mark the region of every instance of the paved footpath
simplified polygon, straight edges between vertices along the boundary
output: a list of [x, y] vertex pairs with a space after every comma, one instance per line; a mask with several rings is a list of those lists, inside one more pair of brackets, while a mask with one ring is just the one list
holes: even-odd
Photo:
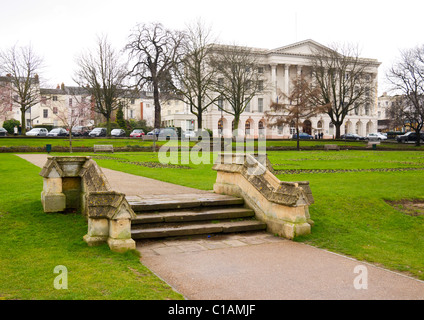
[[[307, 245], [275, 237], [265, 232], [210, 236], [197, 236], [174, 239], [148, 240], [139, 241], [136, 246], [142, 255], [141, 262], [185, 297], [192, 300], [305, 300], [376, 300], [405, 300], [424, 300], [424, 282], [353, 259]], [[140, 194], [154, 194], [203, 193], [208, 192], [183, 187], [102, 168], [111, 185], [117, 190], [131, 196], [133, 192]], [[18, 155], [40, 167], [44, 165], [48, 155], [30, 154]]]

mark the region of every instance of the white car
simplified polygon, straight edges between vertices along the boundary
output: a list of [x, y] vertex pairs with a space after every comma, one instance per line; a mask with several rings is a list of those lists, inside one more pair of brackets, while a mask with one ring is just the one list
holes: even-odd
[[189, 131], [185, 131], [184, 134], [184, 138], [188, 139], [191, 138], [195, 138], [196, 136], [196, 132], [191, 130], [187, 130]]
[[45, 128], [34, 128], [27, 132], [26, 131], [26, 136], [47, 136], [48, 132], [49, 131]]
[[367, 135], [366, 139], [369, 140], [387, 140], [387, 136], [383, 135], [380, 133], [371, 133]]

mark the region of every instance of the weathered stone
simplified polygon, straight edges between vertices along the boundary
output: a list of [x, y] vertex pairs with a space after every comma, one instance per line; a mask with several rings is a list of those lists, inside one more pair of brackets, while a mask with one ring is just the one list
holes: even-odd
[[43, 191], [41, 193], [41, 200], [43, 207], [44, 212], [49, 213], [57, 212], [61, 212], [65, 210], [66, 208], [66, 196], [62, 193], [47, 193]]
[[122, 251], [134, 249], [136, 244], [131, 238], [131, 219], [135, 218], [135, 214], [128, 203], [123, 194], [112, 191], [106, 178], [97, 165], [90, 157], [49, 157], [40, 174], [43, 178], [43, 191], [40, 196], [45, 212], [62, 212], [69, 208], [77, 209], [81, 208], [83, 214], [87, 216], [88, 222], [88, 233], [83, 237], [89, 246], [99, 245], [107, 242], [114, 251]]
[[[307, 234], [311, 232], [311, 222], [309, 214], [309, 205], [314, 202], [308, 182], [287, 182], [281, 181], [276, 177], [252, 156], [248, 155], [234, 155], [232, 163], [224, 164], [224, 155], [220, 154], [213, 168], [217, 173], [217, 177], [213, 192], [240, 197], [244, 199], [247, 205], [253, 209], [257, 218], [267, 224], [268, 231], [286, 238], [292, 239], [298, 235]], [[240, 161], [243, 157], [244, 162]]]
[[131, 239], [120, 239], [108, 238], [107, 242], [111, 250], [115, 252], [125, 252], [131, 250], [135, 250], [136, 248], [136, 244], [134, 240], [130, 238]]

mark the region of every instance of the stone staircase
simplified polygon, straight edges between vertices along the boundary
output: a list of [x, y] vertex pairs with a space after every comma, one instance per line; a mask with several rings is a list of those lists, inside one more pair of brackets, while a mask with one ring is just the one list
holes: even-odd
[[227, 233], [254, 231], [262, 230], [266, 229], [266, 224], [255, 219], [254, 211], [248, 208], [244, 207], [244, 199], [211, 193], [202, 193], [200, 194], [189, 194], [171, 195], [127, 196], [126, 198], [136, 215], [136, 218], [131, 220], [131, 236], [133, 240], [206, 234]]

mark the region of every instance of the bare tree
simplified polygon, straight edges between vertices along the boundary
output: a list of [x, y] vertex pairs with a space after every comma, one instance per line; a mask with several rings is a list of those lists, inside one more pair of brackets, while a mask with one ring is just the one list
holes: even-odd
[[176, 65], [173, 69], [174, 79], [174, 90], [177, 98], [189, 104], [191, 113], [197, 117], [197, 126], [198, 130], [202, 130], [202, 118], [204, 112], [212, 105], [216, 103], [218, 97], [213, 94], [215, 77], [217, 69], [213, 68], [210, 62], [212, 56], [211, 35], [211, 29], [206, 27], [199, 21], [187, 27], [186, 38], [183, 46], [184, 56], [180, 64]]
[[[212, 60], [212, 67], [216, 68], [217, 72], [215, 84], [215, 91], [218, 95], [217, 104], [218, 108], [225, 112], [234, 116], [234, 132], [237, 133], [241, 114], [244, 112], [247, 106], [255, 95], [265, 91], [267, 86], [261, 74], [258, 70], [260, 66], [256, 54], [251, 48], [232, 45], [228, 46], [213, 46], [214, 54]], [[222, 104], [223, 100], [230, 104], [230, 108], [228, 111]]]
[[324, 48], [318, 49], [313, 52], [313, 56], [310, 60], [312, 67], [312, 75], [316, 85], [321, 89], [320, 105], [331, 105], [327, 112], [336, 129], [336, 138], [340, 138], [340, 130], [345, 118], [349, 112], [363, 105], [371, 105], [375, 88], [372, 84], [371, 67], [377, 63], [373, 60], [360, 58], [358, 48], [351, 45], [339, 45], [335, 44], [330, 48]]
[[86, 88], [74, 87], [66, 87], [62, 83], [61, 89], [66, 96], [69, 97], [69, 100], [66, 107], [66, 100], [65, 103], [61, 102], [59, 106], [54, 103], [52, 99], [47, 99], [43, 102], [61, 122], [63, 127], [68, 130], [69, 134], [69, 141], [70, 153], [73, 153], [72, 146], [72, 130], [74, 127], [79, 125], [86, 120], [91, 118], [92, 106], [92, 101], [91, 97], [87, 92]]
[[[408, 125], [416, 134], [420, 138], [420, 132], [424, 125], [424, 45], [401, 52], [400, 57], [387, 73], [387, 78], [392, 86], [392, 90], [398, 94], [394, 104], [388, 111], [391, 118]], [[416, 146], [420, 146], [421, 139], [417, 138], [416, 142]]]
[[3, 121], [7, 120], [13, 109], [12, 96], [11, 84], [10, 79], [7, 78], [9, 77], [0, 77], [0, 120]]
[[21, 114], [22, 133], [26, 134], [26, 123], [25, 114], [30, 108], [40, 102], [39, 85], [39, 73], [42, 67], [43, 59], [35, 53], [31, 46], [21, 47], [14, 46], [6, 50], [0, 52], [0, 70], [7, 75], [7, 78], [10, 83], [10, 88], [12, 92], [11, 97], [12, 102], [19, 106]]
[[94, 110], [105, 117], [107, 125], [107, 134], [110, 135], [111, 127], [111, 118], [112, 114], [119, 106], [120, 98], [125, 87], [125, 82], [127, 75], [127, 66], [121, 61], [119, 53], [114, 49], [108, 41], [107, 36], [102, 37], [98, 37], [95, 50], [80, 55], [77, 61], [77, 69], [73, 80], [81, 87], [85, 88], [88, 95], [94, 99]]
[[149, 24], [139, 24], [129, 37], [129, 42], [126, 47], [132, 66], [129, 74], [135, 79], [135, 86], [141, 90], [153, 91], [154, 104], [155, 108], [155, 117], [154, 124], [155, 128], [160, 128], [161, 124], [161, 111], [160, 96], [161, 90], [165, 92], [169, 90], [169, 81], [171, 81], [171, 70], [174, 66], [180, 60], [182, 52], [181, 52], [184, 34], [177, 31], [172, 31], [165, 28], [159, 23], [153, 23]]
[[300, 150], [300, 143], [299, 128], [302, 122], [321, 113], [328, 111], [329, 105], [320, 105], [320, 88], [312, 85], [303, 75], [294, 79], [292, 89], [290, 95], [280, 94], [279, 101], [284, 101], [283, 103], [273, 102], [270, 107], [271, 111], [264, 112], [269, 121], [267, 126], [276, 127], [287, 125], [293, 126], [296, 128], [297, 138], [297, 150]]

